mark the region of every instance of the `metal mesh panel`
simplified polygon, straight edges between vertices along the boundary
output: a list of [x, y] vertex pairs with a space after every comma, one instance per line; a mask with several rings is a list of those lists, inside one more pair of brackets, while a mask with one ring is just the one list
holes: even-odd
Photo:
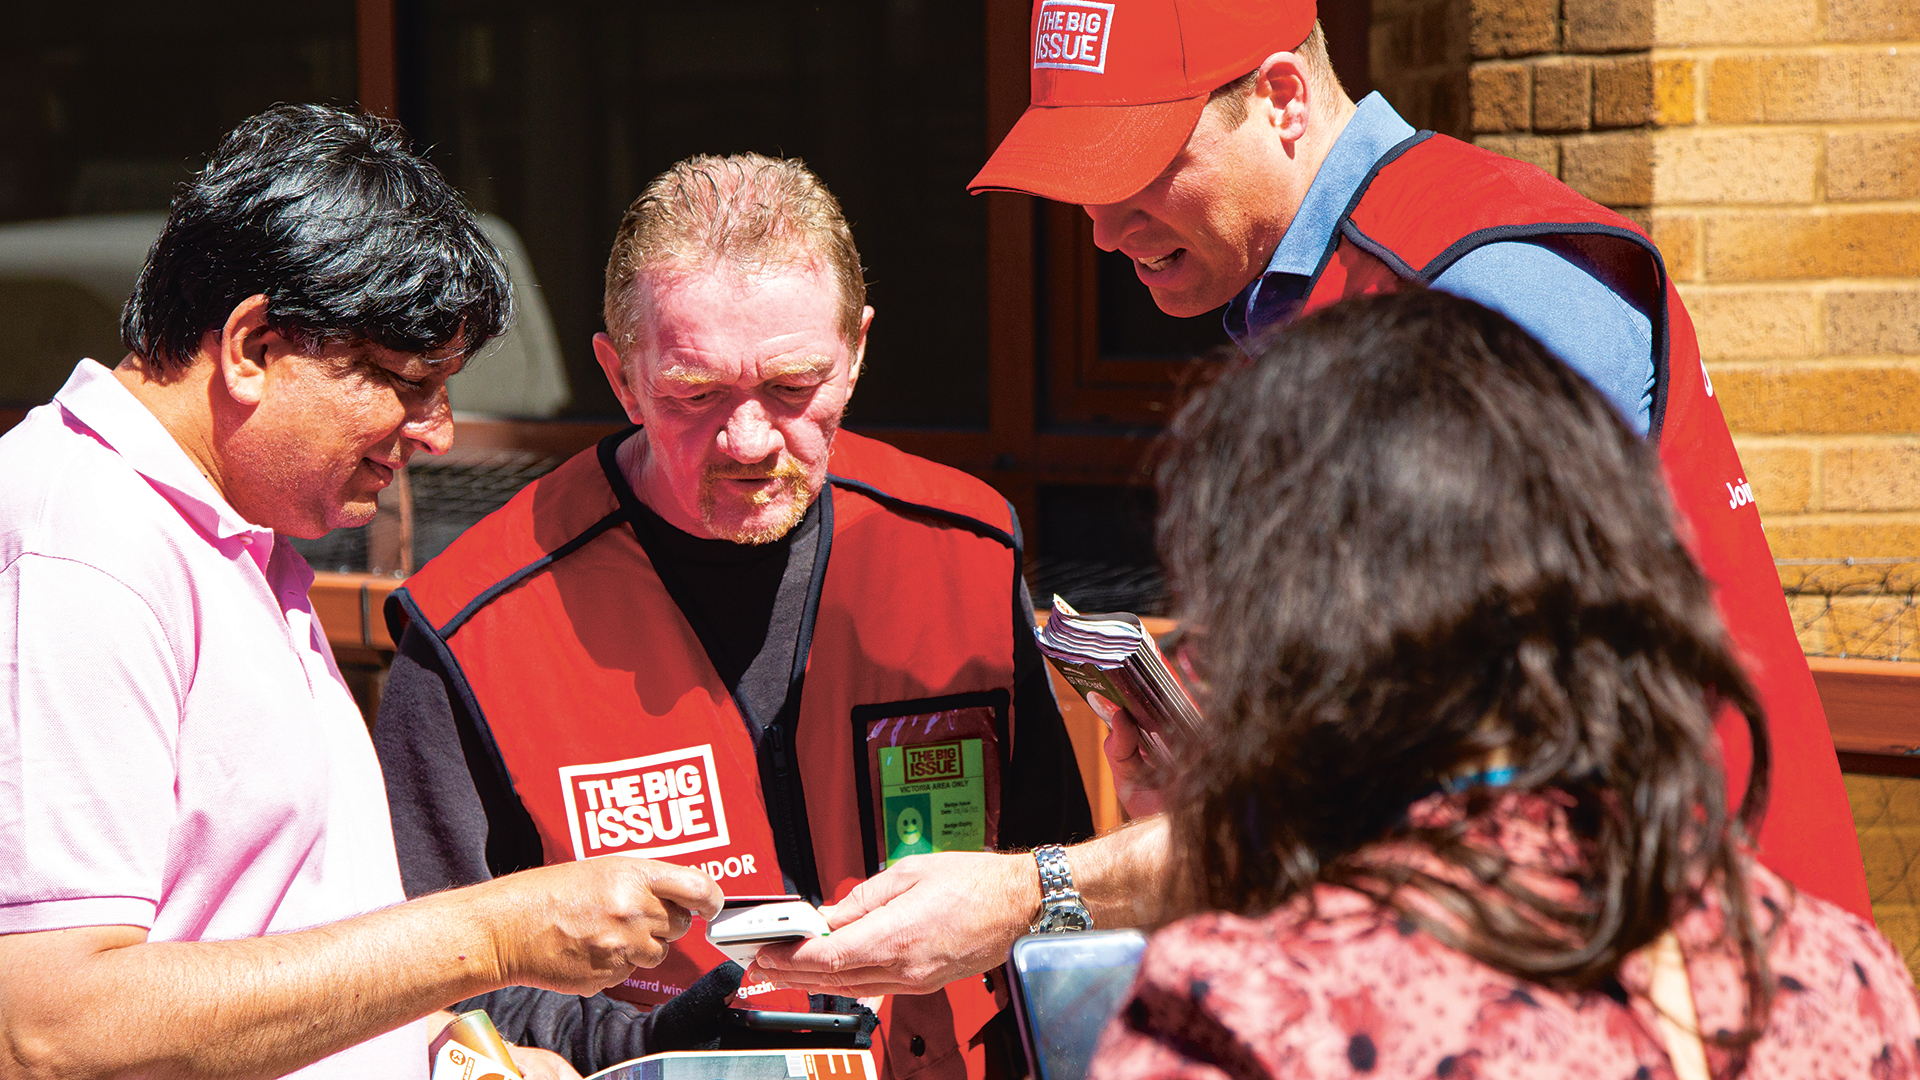
[[1057, 593], [1082, 612], [1128, 611], [1142, 615], [1163, 615], [1168, 612], [1164, 578], [1157, 565], [1124, 563], [1054, 557], [1041, 557], [1029, 561], [1026, 572], [1030, 592], [1036, 607], [1045, 610], [1049, 605], [1051, 596]]
[[1809, 655], [1871, 659], [1920, 661], [1920, 558], [1846, 558], [1842, 559], [1781, 559], [1777, 566], [1803, 650]]
[[439, 554], [470, 526], [505, 503], [526, 484], [557, 467], [562, 460], [526, 451], [496, 451], [484, 457], [441, 458], [418, 462], [409, 466], [414, 512], [414, 550], [416, 567]]
[[[501, 506], [528, 483], [559, 465], [562, 459], [527, 451], [502, 450], [464, 453], [437, 458], [418, 458], [407, 467], [411, 495], [414, 530], [412, 562], [415, 568], [441, 553], [467, 528]], [[380, 523], [335, 531], [314, 540], [294, 539], [294, 546], [316, 571], [367, 572], [370, 568], [370, 534]], [[396, 499], [382, 495], [381, 516], [399, 514]]]

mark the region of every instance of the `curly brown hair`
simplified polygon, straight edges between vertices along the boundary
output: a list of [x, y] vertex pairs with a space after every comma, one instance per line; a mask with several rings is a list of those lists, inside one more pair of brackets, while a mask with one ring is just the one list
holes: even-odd
[[[1771, 983], [1743, 872], [1744, 830], [1756, 824], [1766, 795], [1768, 747], [1757, 699], [1728, 644], [1705, 580], [1676, 533], [1656, 454], [1591, 385], [1503, 315], [1444, 293], [1416, 290], [1341, 303], [1293, 324], [1253, 363], [1231, 367], [1178, 415], [1161, 473], [1160, 540], [1182, 619], [1196, 630], [1208, 723], [1180, 758], [1202, 764], [1167, 779], [1181, 905], [1262, 913], [1327, 883], [1363, 891], [1442, 941], [1508, 974], [1567, 990], [1603, 987], [1626, 959], [1715, 889], [1749, 982], [1749, 1031], [1725, 1039], [1737, 1048], [1757, 1034]], [[1568, 895], [1545, 896], [1473, 832], [1503, 791], [1560, 791], [1583, 854]], [[1469, 788], [1463, 821], [1409, 820], [1408, 807], [1493, 755], [1505, 755], [1515, 770], [1510, 786]], [[1743, 717], [1755, 752], [1742, 806], [1730, 815], [1713, 720], [1724, 707]], [[1406, 865], [1409, 845], [1442, 861], [1443, 874]]]

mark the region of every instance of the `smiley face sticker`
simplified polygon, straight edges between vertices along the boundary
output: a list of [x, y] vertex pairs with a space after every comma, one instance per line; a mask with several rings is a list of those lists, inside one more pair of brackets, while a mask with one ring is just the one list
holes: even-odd
[[885, 800], [887, 824], [887, 849], [889, 862], [913, 854], [932, 853], [935, 849], [928, 832], [928, 822], [932, 812], [931, 799], [925, 792], [890, 796]]
[[923, 820], [920, 812], [917, 808], [910, 806], [901, 811], [896, 821], [896, 834], [902, 846], [915, 846], [922, 842]]

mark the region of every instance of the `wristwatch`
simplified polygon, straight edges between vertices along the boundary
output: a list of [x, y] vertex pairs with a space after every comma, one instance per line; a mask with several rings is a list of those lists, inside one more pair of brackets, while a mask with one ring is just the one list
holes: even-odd
[[1039, 873], [1042, 901], [1038, 918], [1030, 927], [1031, 932], [1036, 933], [1088, 930], [1092, 928], [1091, 916], [1080, 894], [1074, 887], [1071, 871], [1063, 848], [1059, 845], [1043, 845], [1033, 850]]

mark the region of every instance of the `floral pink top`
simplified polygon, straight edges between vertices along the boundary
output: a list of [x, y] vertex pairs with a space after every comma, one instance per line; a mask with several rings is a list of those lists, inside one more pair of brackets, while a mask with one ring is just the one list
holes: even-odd
[[[1322, 886], [1312, 916], [1300, 902], [1255, 919], [1220, 913], [1190, 917], [1153, 935], [1130, 1000], [1104, 1035], [1088, 1080], [1178, 1077], [1194, 1080], [1315, 1080], [1334, 1077], [1667, 1080], [1674, 1075], [1645, 988], [1646, 962], [1637, 955], [1624, 964], [1612, 992], [1562, 993], [1513, 978], [1450, 948], [1353, 891]], [[1798, 892], [1756, 864], [1750, 878], [1762, 930], [1779, 918], [1769, 956], [1777, 989], [1770, 1014], [1743, 1075], [1754, 1080], [1920, 1077], [1920, 1015], [1911, 974], [1888, 942], [1867, 923], [1822, 900]], [[1744, 1001], [1739, 965], [1718, 938], [1718, 913], [1710, 906], [1693, 911], [1676, 924], [1703, 1032], [1740, 1030]], [[1500, 801], [1506, 851], [1537, 845], [1557, 813], [1542, 797], [1515, 794]], [[1714, 1076], [1728, 1076], [1733, 1058], [1707, 1042]]]

